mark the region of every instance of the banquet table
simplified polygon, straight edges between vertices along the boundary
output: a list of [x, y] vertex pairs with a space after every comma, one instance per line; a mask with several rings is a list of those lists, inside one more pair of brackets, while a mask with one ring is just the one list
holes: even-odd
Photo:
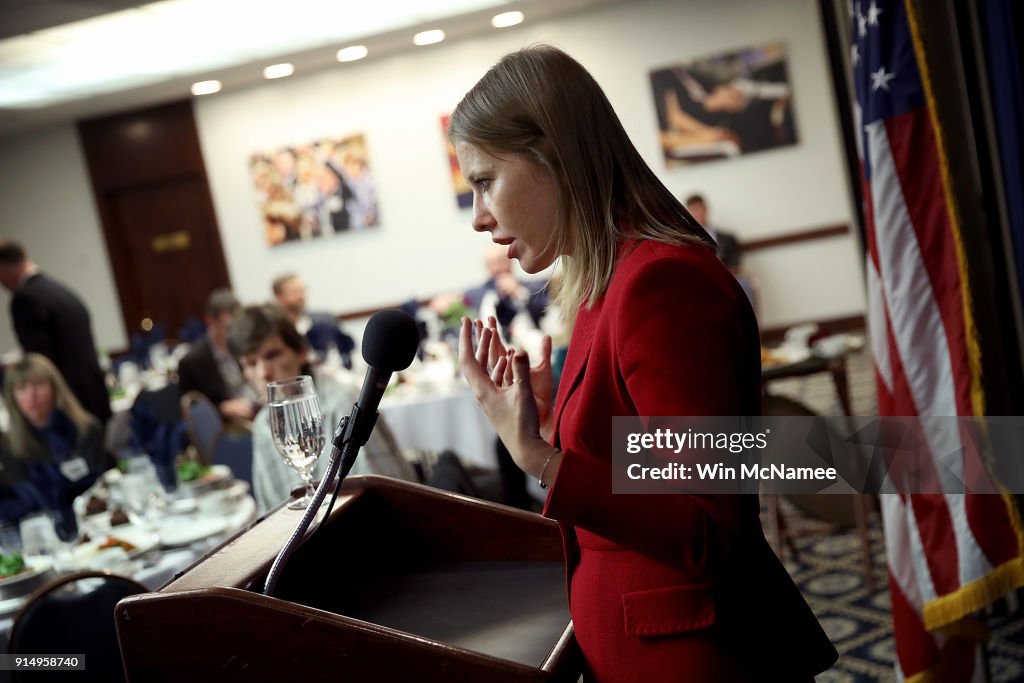
[[[251, 495], [246, 494], [227, 506], [205, 505], [220, 491], [214, 490], [201, 493], [193, 497], [196, 507], [190, 512], [168, 516], [163, 524], [156, 526], [156, 535], [159, 539], [152, 549], [125, 563], [123, 559], [118, 565], [108, 568], [114, 573], [128, 575], [151, 590], [158, 589], [212, 550], [254, 521], [257, 515], [256, 503]], [[0, 639], [6, 646], [14, 619], [21, 606], [11, 605], [4, 611], [0, 611]], [[53, 578], [63, 574], [90, 568], [103, 569], [102, 565], [84, 561], [78, 554], [72, 552], [72, 558]], [[103, 534], [116, 537], [122, 527], [114, 526]], [[10, 681], [10, 672], [0, 670], [0, 683]], [[159, 536], [162, 529], [173, 530], [173, 537], [170, 530], [165, 536]], [[138, 533], [138, 527], [132, 527], [132, 531]], [[179, 494], [176, 500], [186, 499]]]
[[496, 432], [473, 398], [471, 391], [464, 384], [456, 383], [446, 388], [428, 389], [415, 388], [401, 389], [387, 394], [381, 402], [379, 412], [387, 421], [401, 447], [407, 449], [418, 449], [439, 452], [449, 449], [453, 450], [463, 462], [490, 469], [497, 469], [495, 450]]

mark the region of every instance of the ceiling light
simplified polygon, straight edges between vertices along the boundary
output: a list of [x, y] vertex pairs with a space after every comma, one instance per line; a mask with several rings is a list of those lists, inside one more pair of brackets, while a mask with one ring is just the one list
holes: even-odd
[[[130, 9], [0, 40], [0, 108], [33, 108], [109, 95], [113, 93], [213, 73], [241, 65], [274, 63], [280, 56], [356, 42], [360, 37], [399, 31], [416, 31], [413, 27], [441, 23], [457, 15], [507, 8], [506, 0], [380, 0], [364, 3], [339, 2], [335, 0], [288, 0], [288, 12], [281, 12], [278, 3], [261, 0], [158, 0], [154, 2], [97, 3], [92, 4], [133, 5]], [[223, 26], [232, 25], [233, 31], [224, 32]], [[20, 4], [39, 4], [24, 0]]]
[[285, 77], [292, 75], [296, 69], [292, 63], [279, 63], [266, 67], [263, 71], [264, 78], [269, 79], [273, 79]]
[[191, 90], [192, 94], [196, 96], [211, 94], [218, 92], [222, 89], [222, 83], [218, 80], [208, 80], [195, 83], [192, 85]]
[[437, 29], [429, 30], [418, 33], [413, 37], [414, 44], [418, 46], [423, 46], [438, 43], [444, 40], [445, 34], [443, 30]]
[[520, 11], [511, 11], [496, 15], [491, 19], [492, 26], [496, 28], [503, 28], [513, 26], [522, 23], [524, 19], [524, 14]]
[[363, 45], [355, 45], [340, 49], [337, 53], [336, 57], [339, 62], [347, 62], [359, 60], [367, 56], [368, 52], [368, 48]]

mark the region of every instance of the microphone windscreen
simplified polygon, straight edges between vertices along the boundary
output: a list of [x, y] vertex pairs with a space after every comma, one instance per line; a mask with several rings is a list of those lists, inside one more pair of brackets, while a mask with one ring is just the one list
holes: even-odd
[[418, 326], [414, 318], [398, 310], [383, 310], [373, 315], [368, 322], [362, 338], [362, 353], [364, 361], [371, 367], [384, 372], [394, 372], [406, 369], [411, 363], [417, 351], [420, 339]]

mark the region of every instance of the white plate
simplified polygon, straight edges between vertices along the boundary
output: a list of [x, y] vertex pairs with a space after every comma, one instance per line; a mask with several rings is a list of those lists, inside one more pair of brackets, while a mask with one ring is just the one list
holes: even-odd
[[0, 584], [7, 585], [14, 584], [44, 572], [52, 567], [53, 562], [50, 557], [42, 555], [31, 555], [22, 557], [26, 568], [22, 572], [8, 577], [0, 578]]
[[160, 539], [155, 533], [130, 525], [121, 525], [109, 529], [86, 543], [77, 545], [72, 552], [72, 556], [76, 564], [86, 564], [96, 555], [108, 551], [99, 547], [110, 537], [131, 543], [136, 549], [127, 552], [127, 556], [132, 560], [158, 547]]
[[163, 521], [158, 527], [157, 532], [159, 536], [161, 545], [168, 547], [184, 546], [220, 533], [227, 528], [227, 521], [215, 518], [169, 518]]
[[225, 465], [212, 465], [210, 471], [201, 478], [185, 482], [180, 482], [179, 485], [183, 490], [183, 492], [195, 495], [204, 491], [212, 490], [220, 484], [233, 478], [233, 474], [230, 468]]

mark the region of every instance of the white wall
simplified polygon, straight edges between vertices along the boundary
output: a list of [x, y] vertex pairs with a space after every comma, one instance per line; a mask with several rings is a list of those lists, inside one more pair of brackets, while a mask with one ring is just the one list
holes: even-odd
[[[298, 270], [307, 278], [311, 306], [334, 311], [361, 309], [470, 286], [484, 278], [480, 252], [489, 240], [469, 229], [470, 213], [455, 207], [439, 120], [501, 54], [540, 40], [562, 47], [588, 67], [606, 91], [638, 149], [669, 188], [680, 196], [699, 190], [710, 200], [713, 220], [746, 239], [831, 224], [853, 223], [818, 11], [814, 0], [648, 0], [626, 3], [560, 19], [491, 33], [480, 39], [423, 48], [386, 59], [338, 66], [332, 70], [196, 100], [196, 118], [232, 283], [243, 302], [266, 300], [273, 275]], [[661, 157], [648, 71], [712, 53], [782, 39], [787, 46], [799, 140], [798, 145], [733, 159], [668, 170]], [[73, 128], [23, 138], [11, 145], [21, 162], [0, 164], [0, 195], [5, 207], [2, 232], [22, 238], [39, 261], [83, 292], [92, 307], [101, 344], [116, 346], [124, 337], [109, 268]], [[381, 225], [375, 230], [270, 248], [263, 239], [260, 215], [247, 164], [250, 153], [352, 133], [365, 134], [380, 201]], [[760, 285], [763, 326], [861, 313], [865, 309], [858, 251], [853, 236], [755, 253], [747, 264]], [[59, 194], [30, 201], [25, 187]], [[10, 222], [12, 201], [19, 220]]]
[[[112, 273], [83, 155], [73, 126], [65, 125], [0, 142], [0, 236], [16, 239], [23, 244], [29, 255], [42, 269], [77, 292], [91, 312], [93, 333], [98, 349], [120, 349], [126, 347], [126, 337]], [[17, 343], [7, 310], [10, 297], [5, 290], [0, 291], [0, 352], [14, 348]]]

